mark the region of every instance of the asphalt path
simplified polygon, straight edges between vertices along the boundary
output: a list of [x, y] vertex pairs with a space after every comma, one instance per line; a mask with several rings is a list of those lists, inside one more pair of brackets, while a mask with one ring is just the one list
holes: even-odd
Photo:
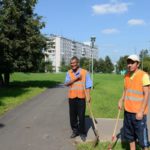
[[[69, 117], [67, 95], [67, 88], [61, 85], [57, 87], [48, 89], [44, 92], [21, 105], [5, 114], [4, 116], [0, 117], [0, 150], [75, 150], [75, 143], [82, 142], [79, 136], [74, 140], [70, 140], [69, 136], [71, 133], [69, 121]], [[97, 118], [98, 124], [98, 128], [100, 136], [100, 141], [108, 141], [111, 139], [113, 130], [114, 130], [114, 126], [116, 121], [115, 119], [111, 119]], [[89, 142], [95, 140], [95, 136], [93, 133], [91, 119], [87, 118], [86, 121], [87, 132], [88, 132], [86, 141]], [[119, 124], [118, 126], [117, 133], [119, 133], [122, 126], [122, 120], [119, 120]], [[148, 120], [149, 136], [150, 134], [150, 110], [148, 116]]]
[[48, 89], [46, 91], [39, 95], [26, 102], [15, 109], [10, 111], [0, 118], [0, 150], [75, 150], [75, 147], [69, 137], [70, 135], [70, 131], [68, 107], [68, 102], [66, 97], [67, 95], [67, 89], [62, 86]]

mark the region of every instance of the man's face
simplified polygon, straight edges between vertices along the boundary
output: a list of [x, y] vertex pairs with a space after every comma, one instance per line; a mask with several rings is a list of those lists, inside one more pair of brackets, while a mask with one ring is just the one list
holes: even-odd
[[128, 71], [133, 72], [137, 70], [139, 66], [139, 63], [136, 61], [135, 61], [128, 59], [127, 62], [127, 67]]
[[70, 64], [72, 69], [74, 70], [78, 70], [77, 69], [79, 66], [79, 64], [76, 59], [72, 59], [74, 60], [71, 60]]

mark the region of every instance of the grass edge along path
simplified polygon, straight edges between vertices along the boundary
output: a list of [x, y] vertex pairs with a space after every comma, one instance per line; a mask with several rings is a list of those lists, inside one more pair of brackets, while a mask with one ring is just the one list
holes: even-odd
[[[85, 143], [87, 144], [82, 143], [84, 144], [80, 144], [76, 145], [77, 150], [108, 150], [108, 148], [109, 142], [101, 142], [96, 146], [98, 147], [93, 147], [93, 144], [89, 143], [90, 144]], [[131, 149], [129, 148], [129, 144], [124, 142], [124, 144], [122, 141], [122, 144], [119, 140], [117, 143], [114, 143], [113, 148], [115, 150], [127, 150]], [[141, 149], [137, 144], [136, 150], [141, 150]]]
[[50, 73], [12, 73], [10, 77], [10, 85], [11, 86], [7, 87], [0, 88], [0, 115], [2, 115], [6, 112], [12, 109], [26, 101], [30, 100], [30, 99], [46, 90], [48, 88], [53, 87], [60, 83], [63, 83], [64, 81], [65, 75], [64, 73], [60, 74]]

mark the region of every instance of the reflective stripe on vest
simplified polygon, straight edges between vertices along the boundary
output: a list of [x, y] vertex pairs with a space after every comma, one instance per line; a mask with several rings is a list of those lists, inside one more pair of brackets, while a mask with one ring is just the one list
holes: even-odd
[[130, 96], [125, 96], [126, 101], [127, 100], [138, 101], [143, 101], [143, 98], [138, 98]]
[[[68, 97], [71, 98], [76, 98], [76, 97], [84, 99], [85, 97], [85, 90], [84, 92], [85, 80], [87, 71], [83, 69], [80, 69], [80, 73], [82, 78], [78, 81], [74, 82], [73, 84], [69, 86]], [[69, 72], [68, 72], [71, 79], [71, 80], [75, 78], [75, 76], [73, 72], [72, 71], [71, 69]]]
[[136, 90], [131, 89], [127, 89], [126, 92], [132, 93], [136, 94], [143, 95], [143, 92]]
[[[125, 86], [126, 92], [125, 90], [124, 104], [125, 110], [129, 112], [136, 113], [140, 111], [144, 98], [143, 84], [142, 81], [143, 76], [145, 73], [144, 71], [138, 70], [133, 78], [134, 79], [130, 79], [130, 75], [128, 73], [125, 77]], [[147, 106], [144, 112], [144, 114], [147, 114], [148, 110], [148, 108]]]

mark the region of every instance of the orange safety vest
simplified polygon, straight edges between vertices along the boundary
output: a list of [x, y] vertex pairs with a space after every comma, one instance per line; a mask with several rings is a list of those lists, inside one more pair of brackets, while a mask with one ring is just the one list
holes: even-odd
[[[124, 104], [125, 110], [132, 113], [136, 113], [139, 112], [143, 102], [144, 98], [143, 85], [142, 80], [143, 76], [145, 73], [144, 71], [138, 70], [138, 71], [133, 78], [134, 79], [130, 79], [130, 75], [129, 73], [125, 75], [125, 93]], [[148, 105], [147, 105], [145, 110], [144, 113], [145, 114], [149, 113], [148, 112]]]
[[[82, 79], [78, 80], [69, 86], [68, 98], [74, 98], [79, 97], [77, 98], [85, 99], [85, 90], [84, 92], [86, 77], [87, 71], [83, 69], [80, 70], [81, 78]], [[76, 78], [75, 75], [72, 70], [69, 70], [68, 72], [71, 79], [71, 80], [75, 78]]]

